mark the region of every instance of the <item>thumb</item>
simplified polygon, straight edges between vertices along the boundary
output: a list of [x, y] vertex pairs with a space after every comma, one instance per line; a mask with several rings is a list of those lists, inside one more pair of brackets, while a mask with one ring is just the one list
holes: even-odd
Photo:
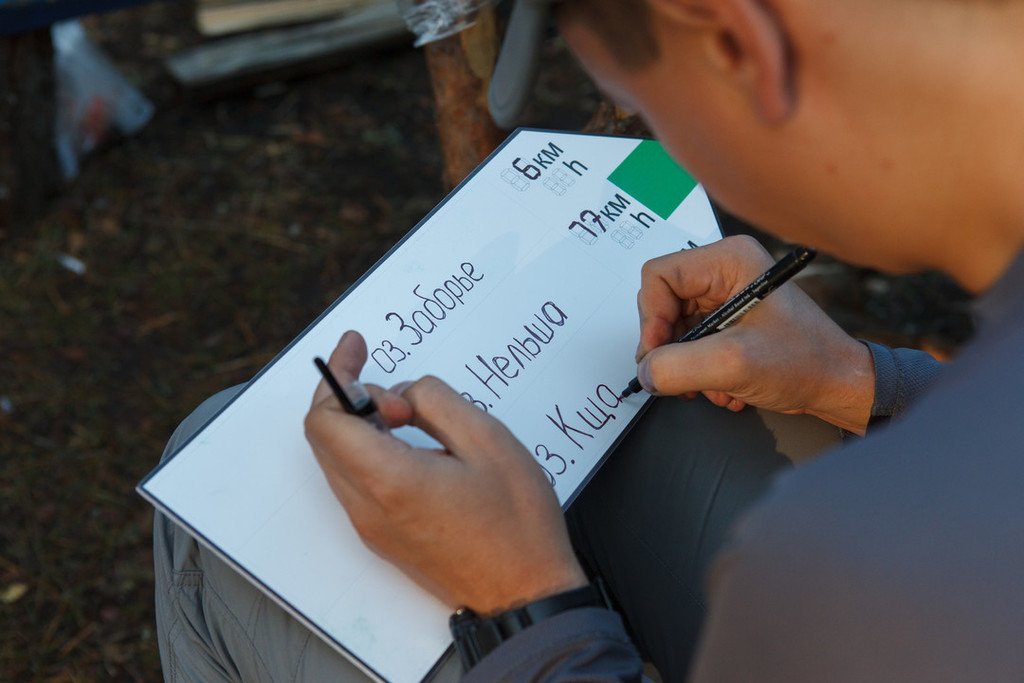
[[728, 330], [713, 336], [691, 342], [667, 344], [654, 349], [644, 356], [638, 365], [637, 378], [646, 391], [654, 395], [680, 395], [692, 392], [717, 391], [731, 392], [739, 383], [743, 375], [743, 348]]
[[480, 455], [493, 451], [495, 446], [515, 438], [498, 420], [473, 405], [443, 381], [435, 377], [426, 376], [406, 388], [402, 395], [412, 407], [413, 414], [411, 424], [423, 430], [442, 444], [453, 454], [463, 459]]

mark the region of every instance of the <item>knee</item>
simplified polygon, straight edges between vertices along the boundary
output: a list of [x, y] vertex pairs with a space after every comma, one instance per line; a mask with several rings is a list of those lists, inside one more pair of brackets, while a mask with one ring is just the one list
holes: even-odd
[[161, 463], [165, 460], [221, 410], [243, 389], [245, 385], [238, 385], [221, 391], [206, 399], [190, 414], [182, 421], [172, 434], [161, 457]]

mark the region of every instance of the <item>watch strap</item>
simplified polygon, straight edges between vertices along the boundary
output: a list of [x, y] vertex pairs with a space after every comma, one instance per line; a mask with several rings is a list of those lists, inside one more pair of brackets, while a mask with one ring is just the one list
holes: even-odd
[[532, 625], [563, 612], [584, 607], [609, 607], [602, 592], [593, 585], [589, 584], [583, 587], [559, 593], [513, 608], [492, 616], [482, 618], [469, 608], [460, 608], [450, 618], [450, 629], [463, 666], [463, 671], [467, 671], [504, 642]]

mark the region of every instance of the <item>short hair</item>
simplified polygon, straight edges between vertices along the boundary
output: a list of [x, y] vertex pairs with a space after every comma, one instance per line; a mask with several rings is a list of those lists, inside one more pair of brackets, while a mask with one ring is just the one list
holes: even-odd
[[600, 37], [618, 62], [627, 69], [638, 69], [653, 61], [660, 55], [653, 36], [651, 11], [646, 0], [566, 0], [561, 6], [571, 6]]

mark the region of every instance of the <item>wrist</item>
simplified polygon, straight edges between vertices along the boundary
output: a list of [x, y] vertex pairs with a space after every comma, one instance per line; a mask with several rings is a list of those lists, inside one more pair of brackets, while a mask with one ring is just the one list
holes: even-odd
[[[548, 572], [540, 571], [534, 566], [530, 571], [531, 577], [515, 582], [515, 589], [496, 590], [489, 596], [481, 596], [477, 599], [468, 599], [464, 605], [479, 615], [488, 616], [500, 613], [552, 595], [583, 587], [591, 583], [577, 561], [559, 572]], [[545, 577], [544, 581], [538, 581], [538, 577]]]
[[829, 370], [827, 380], [821, 383], [822, 398], [817, 407], [806, 412], [846, 431], [860, 435], [865, 434], [871, 414], [875, 390], [875, 370], [873, 357], [867, 345], [851, 337], [847, 337], [840, 353], [832, 355], [827, 366]]

